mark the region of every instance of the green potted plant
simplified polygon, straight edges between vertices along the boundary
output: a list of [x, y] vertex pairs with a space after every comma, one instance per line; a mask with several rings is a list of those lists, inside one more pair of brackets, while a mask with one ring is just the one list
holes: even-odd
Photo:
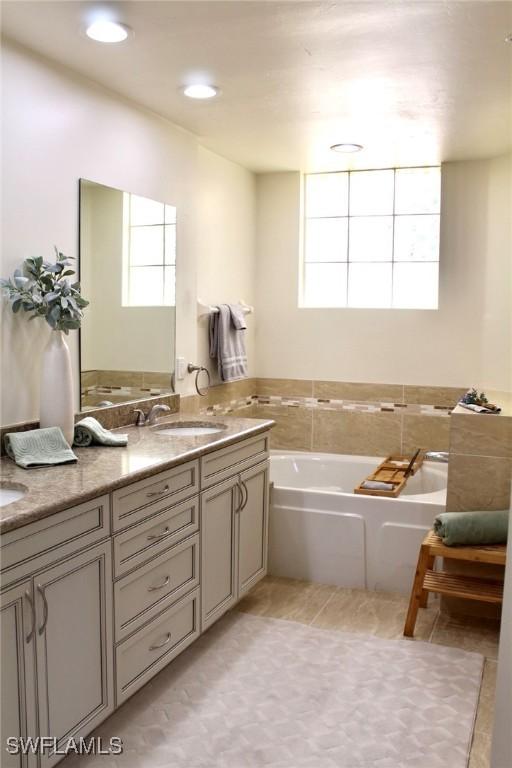
[[81, 296], [80, 283], [68, 280], [75, 272], [71, 269], [72, 257], [67, 257], [56, 248], [56, 263], [47, 262], [41, 257], [27, 258], [9, 279], [0, 279], [0, 286], [10, 301], [13, 313], [26, 312], [30, 315], [29, 320], [43, 317], [53, 331], [43, 353], [40, 394], [40, 427], [59, 426], [70, 444], [73, 438], [74, 414], [72, 373], [69, 351], [64, 336], [80, 327], [83, 316], [83, 309], [90, 303]]

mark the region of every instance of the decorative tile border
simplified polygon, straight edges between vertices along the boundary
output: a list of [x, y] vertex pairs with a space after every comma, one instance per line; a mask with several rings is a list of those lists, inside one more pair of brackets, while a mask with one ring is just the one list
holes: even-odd
[[442, 417], [449, 416], [451, 412], [452, 407], [423, 404], [414, 404], [383, 402], [370, 402], [307, 397], [291, 397], [275, 395], [251, 395], [253, 396], [234, 399], [226, 402], [209, 405], [199, 409], [199, 414], [210, 415], [226, 415], [232, 412], [243, 408], [256, 406], [297, 408], [306, 409], [361, 412], [366, 413], [401, 413], [409, 415], [422, 415]]

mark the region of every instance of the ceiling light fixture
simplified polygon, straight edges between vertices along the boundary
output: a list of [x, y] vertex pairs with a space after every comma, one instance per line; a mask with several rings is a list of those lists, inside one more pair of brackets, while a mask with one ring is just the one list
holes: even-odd
[[510, 43], [512, 43], [512, 33], [511, 33], [504, 38], [505, 42]]
[[97, 20], [88, 26], [86, 30], [86, 35], [93, 40], [104, 43], [117, 43], [126, 40], [132, 31], [128, 26], [117, 22], [106, 20]]
[[335, 144], [330, 147], [331, 150], [336, 152], [343, 153], [352, 153], [361, 151], [363, 149], [363, 145], [358, 144], [354, 143], [338, 143], [340, 144]]
[[194, 99], [209, 99], [214, 97], [219, 94], [219, 89], [214, 86], [206, 84], [191, 84], [183, 88], [183, 93], [188, 97]]

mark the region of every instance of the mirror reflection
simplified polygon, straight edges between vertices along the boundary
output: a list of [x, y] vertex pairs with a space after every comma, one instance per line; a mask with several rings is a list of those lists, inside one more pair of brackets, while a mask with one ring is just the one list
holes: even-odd
[[121, 402], [171, 391], [175, 352], [176, 208], [172, 205], [82, 179], [80, 183], [80, 278], [83, 294], [90, 302], [80, 333], [81, 410]]

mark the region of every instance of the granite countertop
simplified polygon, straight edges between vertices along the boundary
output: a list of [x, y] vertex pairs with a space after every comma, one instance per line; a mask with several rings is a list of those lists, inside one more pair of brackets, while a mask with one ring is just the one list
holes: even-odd
[[273, 420], [231, 417], [188, 417], [179, 414], [159, 420], [159, 424], [178, 422], [222, 423], [228, 427], [221, 432], [197, 437], [175, 437], [160, 434], [149, 426], [117, 428], [114, 432], [128, 434], [128, 445], [124, 447], [95, 447], [73, 449], [78, 458], [78, 463], [47, 467], [23, 469], [6, 457], [0, 459], [0, 476], [3, 483], [27, 490], [23, 498], [0, 508], [0, 533], [5, 533], [128, 484], [148, 477], [156, 473], [267, 430], [274, 424]]

